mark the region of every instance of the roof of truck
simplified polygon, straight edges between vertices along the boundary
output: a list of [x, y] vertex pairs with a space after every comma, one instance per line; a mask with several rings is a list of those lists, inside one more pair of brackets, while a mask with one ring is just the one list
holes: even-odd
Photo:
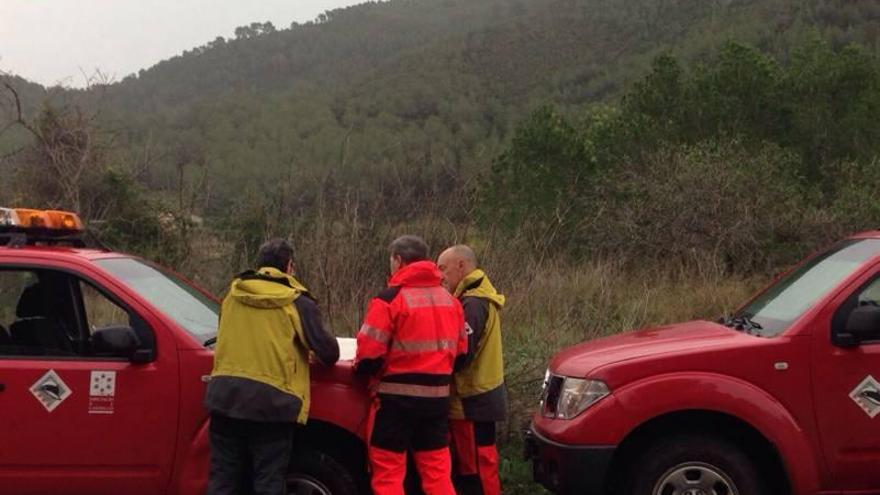
[[102, 249], [64, 246], [27, 246], [16, 247], [0, 246], [0, 258], [7, 257], [21, 257], [50, 258], [57, 259], [61, 258], [80, 261], [85, 260], [92, 261], [100, 259], [119, 257], [129, 257], [125, 254]]

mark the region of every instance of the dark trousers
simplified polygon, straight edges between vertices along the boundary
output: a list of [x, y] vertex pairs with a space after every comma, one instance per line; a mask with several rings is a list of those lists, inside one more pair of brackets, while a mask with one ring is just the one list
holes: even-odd
[[409, 450], [418, 451], [429, 451], [445, 448], [449, 446], [448, 413], [448, 399], [417, 398], [380, 395], [374, 406], [376, 408], [372, 424], [371, 445], [387, 450], [402, 453]]
[[215, 414], [211, 416], [210, 431], [210, 444], [211, 448], [209, 481], [207, 495], [237, 495], [247, 493], [258, 495], [286, 495], [285, 481], [292, 447], [293, 424], [246, 421]]

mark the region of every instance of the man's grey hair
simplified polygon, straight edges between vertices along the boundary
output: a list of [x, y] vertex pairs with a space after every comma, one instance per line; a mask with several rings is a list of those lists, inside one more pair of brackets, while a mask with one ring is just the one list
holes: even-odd
[[268, 267], [272, 267], [282, 271], [286, 271], [289, 263], [293, 260], [294, 251], [291, 245], [287, 240], [279, 238], [274, 238], [263, 244], [259, 249], [257, 256], [257, 268]]
[[413, 235], [403, 235], [391, 242], [389, 249], [392, 256], [399, 256], [403, 262], [407, 264], [428, 259], [429, 252], [429, 248], [427, 244], [421, 237]]
[[454, 253], [461, 259], [471, 264], [475, 267], [478, 266], [478, 262], [477, 257], [474, 251], [470, 246], [463, 244], [459, 244], [448, 248]]

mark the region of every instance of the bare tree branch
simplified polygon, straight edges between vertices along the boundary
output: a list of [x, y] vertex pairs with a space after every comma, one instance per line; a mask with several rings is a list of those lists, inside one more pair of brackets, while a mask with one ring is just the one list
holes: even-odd
[[21, 104], [19, 95], [12, 85], [9, 84], [8, 81], [4, 81], [3, 83], [7, 90], [11, 92], [13, 96], [16, 109], [16, 122], [20, 123], [24, 122], [22, 114]]
[[3, 128], [3, 132], [16, 125], [18, 125], [24, 128], [45, 145], [45, 140], [41, 133], [25, 120], [22, 109], [21, 100], [18, 92], [8, 81], [4, 80], [2, 85], [12, 94], [15, 106], [16, 113], [15, 120], [11, 122]]

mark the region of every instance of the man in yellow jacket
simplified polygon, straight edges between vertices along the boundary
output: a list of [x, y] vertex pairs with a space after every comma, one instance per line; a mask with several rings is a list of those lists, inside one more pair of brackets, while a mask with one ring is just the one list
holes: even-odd
[[496, 422], [507, 418], [507, 395], [504, 378], [500, 313], [506, 298], [497, 292], [484, 272], [478, 268], [476, 254], [467, 245], [456, 245], [443, 252], [438, 259], [438, 266], [444, 276], [444, 282], [448, 290], [462, 302], [469, 342], [467, 356], [454, 375], [450, 414], [450, 428], [454, 459], [455, 482], [458, 495], [500, 495], [499, 458], [496, 443]]
[[[331, 366], [338, 360], [339, 350], [337, 340], [324, 329], [317, 305], [306, 289], [293, 276], [293, 251], [287, 240], [275, 239], [263, 244], [258, 255], [257, 270], [244, 272], [235, 278], [222, 305], [213, 370], [204, 402], [211, 415], [210, 433], [211, 455], [208, 495], [230, 495], [245, 492], [257, 495], [286, 495], [285, 478], [291, 450], [294, 423], [306, 423], [309, 407], [309, 354], [312, 350], [322, 364]], [[246, 472], [251, 474], [251, 480], [243, 479]]]

